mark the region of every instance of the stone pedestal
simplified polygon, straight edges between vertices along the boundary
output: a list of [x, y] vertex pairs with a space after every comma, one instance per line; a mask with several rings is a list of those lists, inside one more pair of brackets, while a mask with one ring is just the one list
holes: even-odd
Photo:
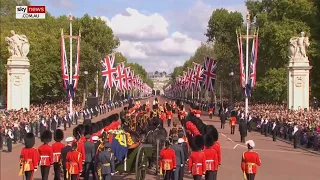
[[296, 110], [300, 108], [302, 109], [307, 108], [309, 108], [309, 77], [310, 69], [313, 67], [309, 65], [309, 63], [308, 58], [301, 59], [293, 58], [289, 61], [287, 68], [287, 108]]
[[29, 109], [30, 107], [30, 66], [29, 59], [26, 57], [15, 57], [13, 56], [8, 59], [7, 64], [7, 109], [14, 109], [19, 110], [17, 109], [25, 108]]

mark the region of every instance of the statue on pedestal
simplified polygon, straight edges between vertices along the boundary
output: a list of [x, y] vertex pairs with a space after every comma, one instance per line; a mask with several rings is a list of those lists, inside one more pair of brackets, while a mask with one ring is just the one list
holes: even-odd
[[309, 45], [310, 45], [309, 38], [307, 37], [305, 37], [305, 32], [301, 32], [301, 37], [291, 37], [289, 46], [288, 55], [289, 59], [299, 59], [304, 60], [302, 59], [308, 60], [308, 58], [306, 54], [306, 50]]
[[10, 31], [11, 37], [6, 37], [5, 40], [8, 45], [8, 49], [10, 54], [10, 56], [17, 57], [25, 57], [28, 55], [30, 46], [29, 42], [26, 36], [24, 35], [20, 35], [16, 34], [14, 30], [12, 30]]

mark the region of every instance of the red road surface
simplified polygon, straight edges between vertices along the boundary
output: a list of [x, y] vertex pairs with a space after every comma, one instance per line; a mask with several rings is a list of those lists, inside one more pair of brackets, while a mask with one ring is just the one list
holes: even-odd
[[[319, 167], [320, 157], [319, 155], [305, 151], [301, 149], [293, 149], [292, 145], [290, 145], [284, 142], [280, 141], [273, 142], [271, 137], [265, 137], [258, 133], [248, 133], [246, 140], [251, 139], [255, 141], [256, 147], [255, 151], [258, 152], [262, 161], [262, 166], [258, 168], [258, 173], [255, 179], [262, 180], [315, 180], [319, 179], [320, 175]], [[241, 180], [243, 177], [240, 166], [241, 157], [246, 148], [244, 144], [240, 142], [240, 137], [237, 128], [235, 135], [230, 135], [230, 128], [227, 123], [224, 129], [220, 129], [220, 122], [218, 118], [209, 119], [206, 113], [202, 113], [201, 118], [207, 124], [212, 124], [216, 126], [220, 134], [219, 139], [222, 150], [222, 165], [219, 170], [218, 175], [218, 180]], [[13, 152], [9, 154], [1, 153], [1, 180], [10, 180], [23, 179], [18, 176], [19, 167], [18, 165], [19, 153], [22, 146], [13, 148]], [[112, 178], [114, 179], [135, 179], [134, 175], [119, 175]], [[40, 180], [40, 173], [37, 171], [34, 178]], [[148, 175], [146, 179], [148, 180], [155, 179], [155, 176]], [[192, 178], [188, 175], [186, 173], [184, 179], [188, 180]], [[71, 135], [72, 130], [68, 129], [66, 136]], [[163, 103], [165, 99], [160, 97], [160, 102]], [[40, 143], [38, 140], [35, 147], [38, 147]], [[49, 179], [53, 179], [51, 174]], [[174, 119], [177, 120], [176, 114]], [[53, 172], [52, 167], [50, 172]]]

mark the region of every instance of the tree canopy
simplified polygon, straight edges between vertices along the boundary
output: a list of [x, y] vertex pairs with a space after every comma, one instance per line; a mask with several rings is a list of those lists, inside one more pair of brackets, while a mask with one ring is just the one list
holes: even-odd
[[[27, 0], [18, 1], [6, 0], [1, 0], [1, 6], [0, 10], [1, 18], [1, 42], [0, 57], [1, 61], [0, 72], [1, 93], [5, 94], [7, 79], [5, 65], [9, 55], [4, 38], [9, 35], [10, 30], [15, 30], [17, 34], [22, 34], [26, 35], [30, 43], [30, 52], [28, 56], [31, 66], [31, 96], [32, 100], [36, 100], [53, 97], [65, 97], [65, 91], [62, 86], [60, 47], [60, 39], [61, 29], [63, 29], [65, 34], [69, 34], [69, 21], [66, 16], [53, 17], [48, 12], [45, 19], [41, 20], [21, 20], [15, 19], [15, 6], [20, 5], [28, 5], [31, 3]], [[81, 31], [80, 73], [79, 84], [78, 90], [84, 89], [85, 80], [83, 71], [88, 70], [88, 79], [95, 79], [97, 71], [101, 71], [100, 60], [108, 54], [113, 53], [120, 44], [119, 40], [114, 34], [111, 28], [107, 26], [105, 22], [99, 18], [90, 17], [87, 13], [84, 16], [73, 20], [73, 34], [78, 34], [79, 30]], [[148, 78], [147, 74], [143, 67], [137, 64], [131, 65], [126, 58], [120, 52], [116, 52], [116, 63], [123, 62], [138, 74], [139, 74], [143, 81], [152, 87], [152, 82]], [[69, 53], [69, 39], [65, 39], [67, 53]], [[94, 89], [94, 81], [89, 81], [89, 88]], [[74, 58], [76, 54], [76, 44], [74, 40], [73, 54]], [[100, 83], [100, 90], [102, 90], [102, 83]], [[101, 76], [98, 81], [102, 81]]]

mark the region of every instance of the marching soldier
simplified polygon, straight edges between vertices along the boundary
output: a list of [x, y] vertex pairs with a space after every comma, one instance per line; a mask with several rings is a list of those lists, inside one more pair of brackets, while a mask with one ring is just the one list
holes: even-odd
[[170, 148], [170, 143], [171, 142], [167, 141], [165, 143], [165, 148], [160, 150], [160, 160], [159, 164], [160, 168], [160, 173], [162, 173], [164, 177], [164, 180], [170, 180], [172, 176], [172, 172], [175, 170], [176, 166], [176, 159], [175, 152], [174, 150]]
[[244, 143], [245, 143], [245, 139], [247, 135], [247, 125], [245, 121], [243, 120], [245, 119], [240, 119], [239, 130], [241, 138], [241, 142]]
[[170, 129], [169, 136], [171, 137], [179, 135], [178, 134], [178, 130], [177, 123], [175, 122], [173, 122], [173, 127], [174, 128]]
[[40, 156], [40, 161], [39, 166], [40, 164], [42, 180], [48, 180], [50, 169], [50, 167], [53, 163], [53, 150], [49, 143], [52, 139], [52, 135], [51, 131], [47, 130], [45, 130], [41, 135], [41, 137], [40, 138], [43, 143], [40, 147], [39, 145], [38, 151]]
[[225, 116], [227, 116], [225, 112], [223, 110], [220, 115], [221, 127], [221, 129], [224, 129], [226, 120], [227, 117]]
[[170, 104], [166, 103], [166, 109], [167, 123], [168, 127], [172, 126], [171, 125], [172, 116], [173, 112], [172, 114], [172, 108]]
[[199, 180], [203, 177], [201, 176], [205, 176], [206, 170], [206, 158], [204, 153], [202, 150], [204, 146], [204, 141], [202, 136], [200, 135], [198, 135], [194, 137], [194, 141], [195, 147], [194, 151], [191, 153], [189, 157], [188, 168], [189, 173], [193, 175], [194, 180]]
[[294, 124], [293, 133], [292, 131], [293, 139], [293, 144], [294, 148], [297, 148], [298, 139], [299, 135], [299, 131], [298, 133], [299, 129], [297, 124]]
[[206, 168], [205, 179], [208, 180], [216, 180], [217, 178], [217, 172], [219, 164], [218, 159], [218, 155], [215, 149], [212, 148], [212, 147], [214, 143], [214, 139], [211, 135], [207, 135], [205, 138], [205, 146], [204, 153], [206, 157]]
[[90, 170], [93, 176], [93, 180], [97, 179], [96, 178], [96, 173], [94, 167], [94, 163], [96, 151], [94, 143], [90, 142], [90, 134], [85, 135], [86, 141], [84, 144], [85, 152], [85, 163], [84, 168], [85, 166], [84, 173], [84, 179], [89, 179], [90, 172]]
[[217, 154], [218, 164], [218, 166], [216, 168], [216, 173], [214, 174], [216, 178], [217, 177], [219, 166], [220, 166], [222, 162], [221, 147], [219, 142], [218, 141], [218, 134], [219, 134], [216, 128], [214, 126], [211, 132], [211, 133], [213, 140], [214, 143], [213, 146], [210, 147], [215, 150]]
[[276, 141], [276, 135], [278, 128], [277, 123], [275, 120], [272, 124], [272, 135], [273, 141]]
[[25, 179], [26, 180], [32, 180], [33, 178], [34, 171], [37, 171], [39, 160], [39, 154], [37, 150], [38, 149], [33, 148], [33, 147], [35, 143], [35, 137], [33, 133], [27, 133], [25, 136], [24, 140], [25, 146], [21, 151], [20, 156], [20, 169], [19, 176], [22, 176], [24, 173]]
[[68, 152], [66, 158], [67, 178], [71, 177], [70, 178], [70, 180], [78, 180], [80, 177], [81, 172], [82, 174], [82, 154], [79, 152], [77, 150], [78, 143], [77, 142], [73, 142], [72, 145], [72, 151]]
[[56, 141], [53, 145], [52, 143], [53, 155], [53, 160], [54, 174], [54, 180], [60, 180], [61, 174], [61, 160], [60, 155], [61, 157], [61, 151], [65, 145], [62, 143], [60, 142], [63, 140], [64, 136], [64, 134], [62, 130], [61, 129], [57, 129], [55, 132], [54, 136], [54, 140]]
[[173, 142], [173, 145], [170, 147], [175, 151], [176, 161], [176, 166], [175, 170], [173, 174], [173, 180], [178, 180], [183, 178], [184, 177], [179, 177], [181, 173], [180, 172], [182, 169], [185, 163], [184, 159], [185, 161], [184, 152], [182, 146], [178, 144], [178, 142], [179, 138], [176, 136], [172, 138]]
[[104, 151], [101, 151], [98, 155], [97, 162], [98, 160], [98, 165], [100, 169], [101, 172], [100, 175], [101, 176], [100, 179], [105, 180], [111, 180], [112, 177], [115, 173], [115, 158], [112, 152], [111, 151], [111, 145], [108, 143], [104, 143]]
[[235, 130], [236, 122], [237, 121], [235, 116], [231, 116], [230, 119], [231, 133], [232, 134], [234, 134]]
[[261, 161], [257, 152], [254, 152], [253, 149], [255, 146], [255, 144], [253, 140], [248, 140], [245, 144], [247, 145], [248, 149], [248, 151], [243, 153], [242, 155], [241, 166], [244, 176], [244, 179], [249, 180], [254, 180], [257, 172], [257, 166], [261, 166]]
[[64, 172], [64, 180], [68, 180], [67, 173], [68, 175], [67, 171], [66, 162], [67, 154], [72, 151], [72, 143], [74, 140], [74, 138], [73, 137], [69, 137], [65, 139], [65, 140], [67, 144], [63, 149], [62, 147], [61, 154], [61, 160]]

